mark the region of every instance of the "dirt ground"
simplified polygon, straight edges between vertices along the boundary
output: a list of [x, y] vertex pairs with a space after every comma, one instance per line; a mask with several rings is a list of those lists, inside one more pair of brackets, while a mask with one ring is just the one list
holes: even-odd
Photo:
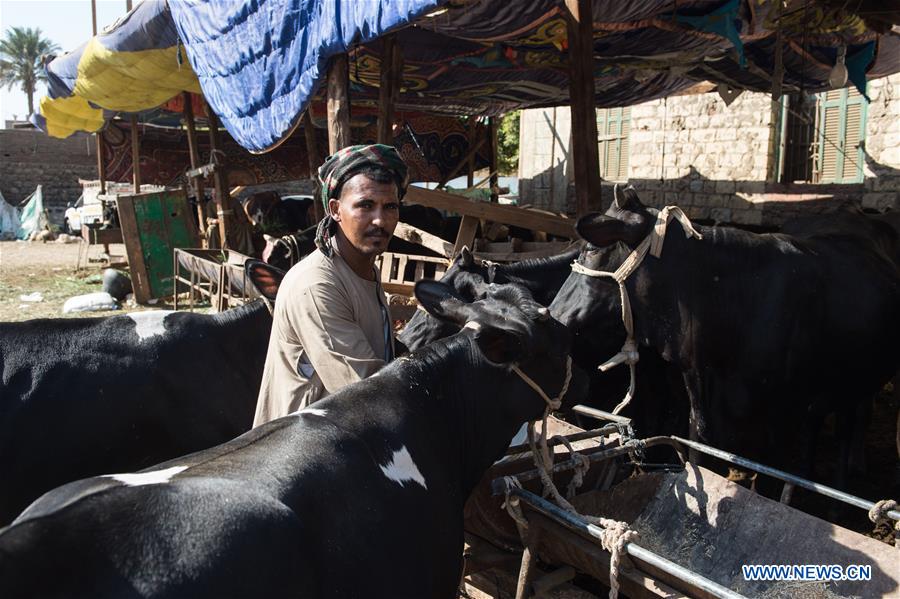
[[[154, 306], [129, 306], [124, 303], [120, 310], [63, 314], [62, 309], [66, 300], [73, 296], [102, 291], [101, 278], [105, 265], [99, 260], [104, 250], [100, 245], [84, 246], [82, 242], [69, 244], [16, 241], [2, 241], [0, 245], [0, 322], [20, 321], [37, 318], [57, 318], [98, 317], [133, 311], [160, 308], [162, 304]], [[125, 255], [124, 244], [112, 244], [109, 250], [114, 259]], [[22, 300], [22, 296], [27, 296], [39, 291], [43, 300], [34, 302]], [[81, 269], [76, 269], [81, 252]]]

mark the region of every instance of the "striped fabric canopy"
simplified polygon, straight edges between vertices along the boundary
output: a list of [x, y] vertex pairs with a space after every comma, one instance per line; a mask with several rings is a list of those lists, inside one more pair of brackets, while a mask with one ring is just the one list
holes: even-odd
[[[321, 97], [329, 58], [346, 51], [350, 58], [351, 97], [355, 108], [377, 109], [383, 36], [394, 31], [404, 59], [402, 86], [396, 108], [445, 115], [497, 115], [519, 108], [569, 104], [569, 68], [565, 2], [561, 0], [186, 0], [145, 0], [125, 17], [77, 49], [47, 63], [51, 91], [42, 101], [35, 122], [53, 136], [66, 136], [77, 130], [96, 131], [112, 113], [151, 110], [182, 91], [202, 93], [235, 140], [250, 152], [267, 152], [291, 134], [310, 101]], [[743, 90], [772, 91], [774, 71], [783, 69], [783, 91], [819, 91], [829, 88], [828, 79], [839, 54], [845, 53], [850, 82], [863, 90], [866, 80], [900, 71], [900, 34], [871, 31], [862, 19], [836, 4], [767, 0], [637, 0], [628, 2], [593, 1], [594, 89], [598, 107], [625, 106], [676, 93], [704, 80]], [[780, 62], [777, 58], [779, 35], [782, 40]]]

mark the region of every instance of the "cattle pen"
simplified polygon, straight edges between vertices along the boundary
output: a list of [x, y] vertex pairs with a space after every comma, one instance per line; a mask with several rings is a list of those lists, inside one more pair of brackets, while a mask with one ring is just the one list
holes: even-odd
[[[500, 462], [486, 476], [467, 513], [467, 531], [499, 548], [514, 545], [518, 531], [522, 550], [515, 591], [517, 599], [540, 595], [577, 578], [581, 588], [599, 589], [585, 577], [632, 597], [792, 597], [895, 596], [900, 594], [899, 549], [815, 518], [789, 505], [797, 488], [865, 512], [874, 522], [884, 518], [893, 525], [900, 521], [900, 510], [887, 508], [838, 490], [693, 441], [672, 436], [641, 439], [632, 436], [628, 420], [617, 416], [615, 422], [590, 431], [551, 428], [562, 434], [553, 440], [555, 462], [547, 471], [561, 490], [581, 468], [584, 487], [568, 496], [569, 505], [551, 500], [540, 464], [523, 455], [515, 468]], [[779, 582], [748, 576], [748, 566], [826, 564], [848, 569], [843, 578], [832, 579], [826, 592], [824, 582], [793, 580]], [[767, 476], [783, 483], [779, 500], [767, 499], [696, 464], [698, 456]], [[646, 462], [643, 451], [662, 446], [678, 458], [667, 464]], [[608, 533], [612, 521], [621, 521], [634, 534], [617, 546]], [[471, 556], [473, 572], [480, 570], [478, 549]], [[525, 445], [509, 449], [511, 457], [529, 448]], [[497, 521], [508, 512], [504, 525]]]

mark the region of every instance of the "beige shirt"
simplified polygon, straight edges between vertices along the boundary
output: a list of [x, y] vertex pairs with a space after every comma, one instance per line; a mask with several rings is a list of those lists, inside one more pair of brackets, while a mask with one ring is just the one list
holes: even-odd
[[379, 283], [360, 278], [336, 252], [329, 258], [317, 250], [290, 269], [279, 288], [273, 316], [273, 324], [254, 421], [256, 426], [299, 410], [349, 384], [363, 379], [379, 370], [393, 355], [393, 334], [384, 293]]

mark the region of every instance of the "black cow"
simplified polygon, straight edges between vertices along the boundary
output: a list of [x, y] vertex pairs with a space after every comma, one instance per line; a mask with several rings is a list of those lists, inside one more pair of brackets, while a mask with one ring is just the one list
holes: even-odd
[[[492, 283], [519, 285], [527, 289], [535, 300], [545, 306], [549, 306], [571, 272], [571, 264], [579, 256], [583, 243], [557, 256], [522, 261], [508, 264], [484, 263], [478, 260], [465, 248], [440, 280], [453, 287], [459, 295], [469, 301], [483, 298], [490, 293]], [[678, 373], [666, 364], [656, 352], [646, 350], [636, 368], [638, 373], [635, 399], [621, 414], [632, 418], [635, 432], [643, 437], [661, 434], [687, 435], [687, 399], [679, 386]], [[572, 352], [574, 362], [590, 374], [590, 391], [584, 405], [609, 411], [622, 399], [628, 387], [630, 375], [624, 367], [601, 373], [597, 367], [618, 352], [625, 338], [625, 331], [620, 322], [619, 331], [606, 330], [601, 335], [589, 329], [575, 330]], [[417, 311], [397, 338], [410, 349], [416, 349], [455, 333], [459, 327], [438, 319], [423, 311]], [[621, 261], [630, 251], [622, 246], [604, 254], [606, 260]], [[671, 451], [651, 449], [653, 460], [661, 461], [673, 458]], [[562, 414], [566, 419], [573, 420], [580, 425], [588, 425], [576, 414]]]
[[430, 280], [416, 285], [416, 297], [429, 312], [463, 327], [460, 333], [391, 363], [374, 376], [347, 387], [299, 412], [263, 425], [228, 443], [133, 474], [110, 475], [70, 483], [43, 496], [0, 534], [0, 596], [89, 597], [455, 597], [462, 571], [464, 502], [489, 466], [501, 456], [523, 421], [541, 417], [546, 402], [510, 368], [516, 365], [551, 397], [563, 394], [566, 400], [578, 401], [585, 390], [585, 376], [576, 369], [567, 384], [568, 330], [550, 318], [548, 311], [516, 290], [471, 304], [464, 303], [448, 286]]
[[0, 479], [0, 524], [8, 523], [35, 498], [62, 483], [106, 472], [131, 471], [229, 440], [251, 428], [272, 320], [262, 300], [215, 315], [150, 311], [98, 319], [45, 319], [0, 324]]
[[[625, 283], [633, 310], [636, 341], [644, 348], [653, 348], [681, 371], [690, 403], [692, 436], [704, 442], [809, 475], [816, 435], [825, 414], [836, 411], [841, 457], [836, 480], [843, 486], [851, 448], [851, 433], [873, 394], [896, 372], [900, 355], [900, 271], [888, 252], [898, 232], [880, 220], [845, 210], [792, 226], [796, 234], [755, 234], [723, 227], [697, 227], [703, 239], [687, 239], [679, 222], [671, 221], [659, 259], [648, 255]], [[582, 217], [575, 228], [591, 244], [579, 259], [586, 267], [596, 269], [610, 247], [621, 242], [634, 249], [651, 231], [659, 212], [641, 204], [634, 189], [616, 190], [616, 199], [606, 216], [595, 214]], [[613, 281], [573, 272], [552, 304], [551, 312], [573, 329], [590, 328], [594, 334], [615, 334], [622, 328], [618, 287]], [[617, 268], [619, 259], [603, 270]]]

